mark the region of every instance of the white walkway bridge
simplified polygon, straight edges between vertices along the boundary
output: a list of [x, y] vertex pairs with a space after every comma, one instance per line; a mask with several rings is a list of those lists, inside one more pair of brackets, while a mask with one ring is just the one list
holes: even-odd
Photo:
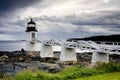
[[[53, 46], [60, 46], [62, 47], [60, 55], [60, 61], [77, 61], [76, 53], [76, 49], [78, 49], [82, 52], [80, 53], [87, 52], [92, 52], [93, 54], [92, 53], [92, 58], [91, 63], [94, 64], [97, 62], [107, 62], [105, 63], [109, 62], [109, 54], [120, 54], [120, 42], [101, 42], [85, 41], [81, 40], [77, 42], [71, 41], [73, 42], [68, 41], [64, 41], [53, 39], [49, 40], [45, 40], [47, 41], [41, 40], [39, 41], [41, 44], [41, 51], [40, 55], [42, 58], [49, 57], [54, 57], [53, 50]], [[27, 45], [32, 47], [29, 48], [29, 50], [34, 51], [34, 48], [36, 44], [38, 41], [39, 40], [33, 40], [31, 41], [27, 41], [31, 44]]]

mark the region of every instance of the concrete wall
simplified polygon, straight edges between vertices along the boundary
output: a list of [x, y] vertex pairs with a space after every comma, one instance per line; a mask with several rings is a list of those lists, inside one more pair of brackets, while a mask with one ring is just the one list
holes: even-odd
[[92, 57], [91, 65], [96, 65], [97, 62], [101, 62], [108, 63], [109, 61], [109, 54], [105, 53], [101, 53], [93, 52]]
[[61, 53], [60, 56], [60, 61], [77, 61], [77, 59], [75, 49], [71, 48], [62, 47]]
[[53, 51], [53, 47], [51, 45], [47, 45], [43, 44], [41, 46], [41, 55], [40, 53], [41, 58], [50, 57], [54, 57]]

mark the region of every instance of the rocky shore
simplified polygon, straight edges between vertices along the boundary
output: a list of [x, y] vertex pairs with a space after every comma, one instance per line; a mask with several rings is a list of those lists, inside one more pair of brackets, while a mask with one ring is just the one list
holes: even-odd
[[[30, 70], [38, 69], [49, 72], [54, 73], [56, 73], [62, 70], [66, 65], [64, 65], [61, 63], [57, 63], [59, 60], [57, 55], [57, 58], [40, 58], [40, 56], [30, 56], [26, 55], [26, 52], [16, 51], [11, 52], [3, 51], [5, 52], [1, 51], [0, 54], [0, 74], [3, 74], [3, 72], [6, 73], [4, 72], [10, 73], [8, 72], [12, 73], [10, 72], [15, 73], [17, 73], [25, 69], [32, 69]], [[77, 53], [77, 58], [78, 62], [77, 63], [81, 65], [86, 67], [90, 65], [91, 63], [92, 53]], [[120, 62], [120, 55], [113, 54], [109, 56], [110, 61]], [[60, 54], [58, 51], [56, 54], [55, 52], [55, 55]]]

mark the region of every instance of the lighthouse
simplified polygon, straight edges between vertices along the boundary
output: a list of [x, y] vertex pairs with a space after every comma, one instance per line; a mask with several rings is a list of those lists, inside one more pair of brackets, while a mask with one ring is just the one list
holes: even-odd
[[37, 42], [37, 38], [36, 40], [37, 36], [37, 32], [38, 32], [36, 28], [36, 24], [32, 19], [31, 17], [31, 20], [27, 23], [26, 34], [27, 32], [27, 37], [26, 42], [27, 40], [26, 45], [26, 50], [28, 51], [28, 55], [32, 55], [36, 48]]

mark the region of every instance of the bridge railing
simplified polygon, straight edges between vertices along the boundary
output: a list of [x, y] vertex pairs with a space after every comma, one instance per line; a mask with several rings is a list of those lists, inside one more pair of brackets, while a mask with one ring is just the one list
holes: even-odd
[[[77, 42], [71, 41], [73, 42], [67, 41], [63, 41], [53, 39], [49, 40], [44, 40], [40, 42], [46, 45], [49, 45], [54, 46], [55, 45], [62, 46], [63, 48], [63, 46], [67, 48], [70, 48], [79, 49], [83, 51], [86, 50], [93, 52], [94, 51], [107, 53], [114, 52], [120, 53], [120, 42], [106, 42], [108, 41], [105, 42], [101, 41], [103, 42], [99, 41], [94, 41], [96, 42], [92, 41], [87, 41], [81, 40]], [[117, 49], [116, 51], [114, 50]], [[109, 46], [106, 46], [107, 45]]]
[[111, 45], [120, 45], [120, 42], [114, 42], [102, 41], [94, 41], [98, 44], [102, 44]]

